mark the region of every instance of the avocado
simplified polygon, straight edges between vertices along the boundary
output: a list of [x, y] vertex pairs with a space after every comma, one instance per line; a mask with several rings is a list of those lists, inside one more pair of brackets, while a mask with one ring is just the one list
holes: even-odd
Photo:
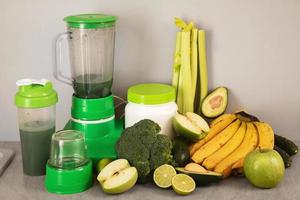
[[188, 163], [190, 162], [189, 144], [189, 143], [186, 139], [181, 136], [176, 136], [173, 141], [172, 156], [173, 154], [173, 163], [172, 165], [176, 167], [180, 167], [184, 166]]
[[250, 114], [243, 110], [236, 112], [235, 114], [237, 117], [239, 119], [246, 122], [259, 122], [260, 120], [255, 116]]
[[179, 172], [177, 173], [183, 173], [188, 175], [192, 177], [195, 181], [198, 187], [199, 186], [208, 185], [212, 183], [217, 182], [223, 179], [223, 175], [222, 174], [210, 171], [205, 172], [207, 173], [192, 172], [188, 171], [183, 168], [178, 167], [178, 168], [175, 169]]
[[275, 150], [281, 155], [281, 156], [284, 162], [285, 168], [287, 168], [291, 166], [292, 162], [290, 155], [285, 151], [279, 147], [278, 148], [275, 144], [274, 149]]
[[201, 111], [204, 116], [210, 118], [214, 118], [219, 116], [224, 113], [227, 107], [228, 101], [228, 89], [225, 87], [219, 87], [214, 90], [204, 99], [202, 104], [201, 107]]
[[282, 136], [275, 134], [275, 145], [287, 152], [290, 156], [296, 155], [298, 152], [298, 146], [292, 141]]

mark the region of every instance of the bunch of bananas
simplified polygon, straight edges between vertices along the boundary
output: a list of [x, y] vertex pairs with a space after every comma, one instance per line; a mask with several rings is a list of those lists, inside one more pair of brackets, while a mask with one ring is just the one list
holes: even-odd
[[261, 122], [255, 117], [244, 112], [240, 112], [235, 114], [224, 114], [219, 117], [210, 123], [211, 129], [205, 138], [191, 145], [190, 150], [191, 159], [196, 163], [200, 164], [207, 169], [223, 174], [225, 177], [229, 176], [234, 169], [241, 169], [243, 166], [244, 159], [248, 153], [257, 148], [266, 149], [273, 149], [274, 145], [274, 133], [272, 128], [267, 122]]

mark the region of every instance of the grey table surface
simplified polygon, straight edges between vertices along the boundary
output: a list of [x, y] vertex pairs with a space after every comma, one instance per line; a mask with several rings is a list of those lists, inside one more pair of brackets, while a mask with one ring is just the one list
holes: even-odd
[[99, 185], [95, 182], [93, 187], [86, 191], [78, 194], [68, 195], [59, 195], [48, 193], [44, 187], [44, 176], [34, 177], [24, 175], [22, 171], [22, 162], [19, 142], [0, 142], [0, 148], [10, 148], [16, 150], [16, 155], [13, 161], [0, 178], [0, 200], [55, 200], [62, 199], [71, 200], [76, 199], [81, 200], [104, 199], [102, 198], [115, 200], [119, 199], [136, 200], [157, 200], [162, 199], [166, 200], [171, 199], [191, 199], [212, 200], [216, 199], [223, 200], [265, 200], [269, 199], [284, 200], [293, 200], [300, 199], [300, 186], [299, 182], [300, 178], [300, 158], [299, 154], [293, 157], [293, 163], [291, 167], [286, 170], [286, 174], [283, 181], [275, 188], [271, 189], [259, 189], [254, 187], [243, 177], [232, 177], [215, 184], [205, 187], [199, 187], [191, 194], [187, 196], [181, 196], [177, 195], [170, 189], [160, 189], [151, 184], [141, 185], [136, 185], [134, 188], [127, 192], [119, 195], [108, 195], [103, 193]]

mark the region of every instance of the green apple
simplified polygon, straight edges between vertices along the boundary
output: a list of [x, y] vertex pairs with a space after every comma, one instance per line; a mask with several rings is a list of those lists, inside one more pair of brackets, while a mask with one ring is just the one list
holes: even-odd
[[123, 193], [123, 192], [127, 191], [132, 188], [135, 184], [137, 180], [138, 176], [137, 170], [135, 167], [131, 167], [126, 159], [120, 159], [113, 161], [104, 167], [99, 174], [97, 178], [104, 192], [111, 194]]
[[206, 121], [200, 116], [194, 113], [189, 112], [185, 114], [187, 115], [176, 114], [173, 119], [173, 125], [175, 132], [193, 141], [201, 139], [206, 136], [208, 131], [209, 131], [209, 127]]
[[185, 115], [195, 126], [199, 127], [202, 131], [207, 132], [211, 129], [210, 128], [207, 122], [199, 115], [195, 113], [189, 112], [188, 111]]
[[98, 173], [107, 165], [112, 162], [112, 159], [110, 158], [102, 158], [104, 159], [100, 159], [97, 164], [97, 171]]
[[248, 154], [245, 159], [244, 164], [244, 171], [245, 175], [250, 182], [255, 186], [261, 188], [272, 188], [276, 186], [282, 179], [284, 177], [285, 169], [284, 163], [282, 158], [278, 152], [274, 150], [268, 149], [258, 149]]

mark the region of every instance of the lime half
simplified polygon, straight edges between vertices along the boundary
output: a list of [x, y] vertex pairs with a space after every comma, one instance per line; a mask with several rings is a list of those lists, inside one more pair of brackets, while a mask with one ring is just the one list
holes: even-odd
[[156, 185], [161, 188], [167, 188], [171, 186], [172, 184], [172, 178], [176, 175], [176, 171], [171, 165], [165, 164], [163, 165], [162, 165], [155, 170], [153, 175], [153, 179]]
[[182, 195], [186, 195], [192, 193], [195, 189], [196, 185], [194, 179], [189, 176], [185, 174], [176, 174], [172, 179], [172, 186], [174, 191], [178, 194]]

